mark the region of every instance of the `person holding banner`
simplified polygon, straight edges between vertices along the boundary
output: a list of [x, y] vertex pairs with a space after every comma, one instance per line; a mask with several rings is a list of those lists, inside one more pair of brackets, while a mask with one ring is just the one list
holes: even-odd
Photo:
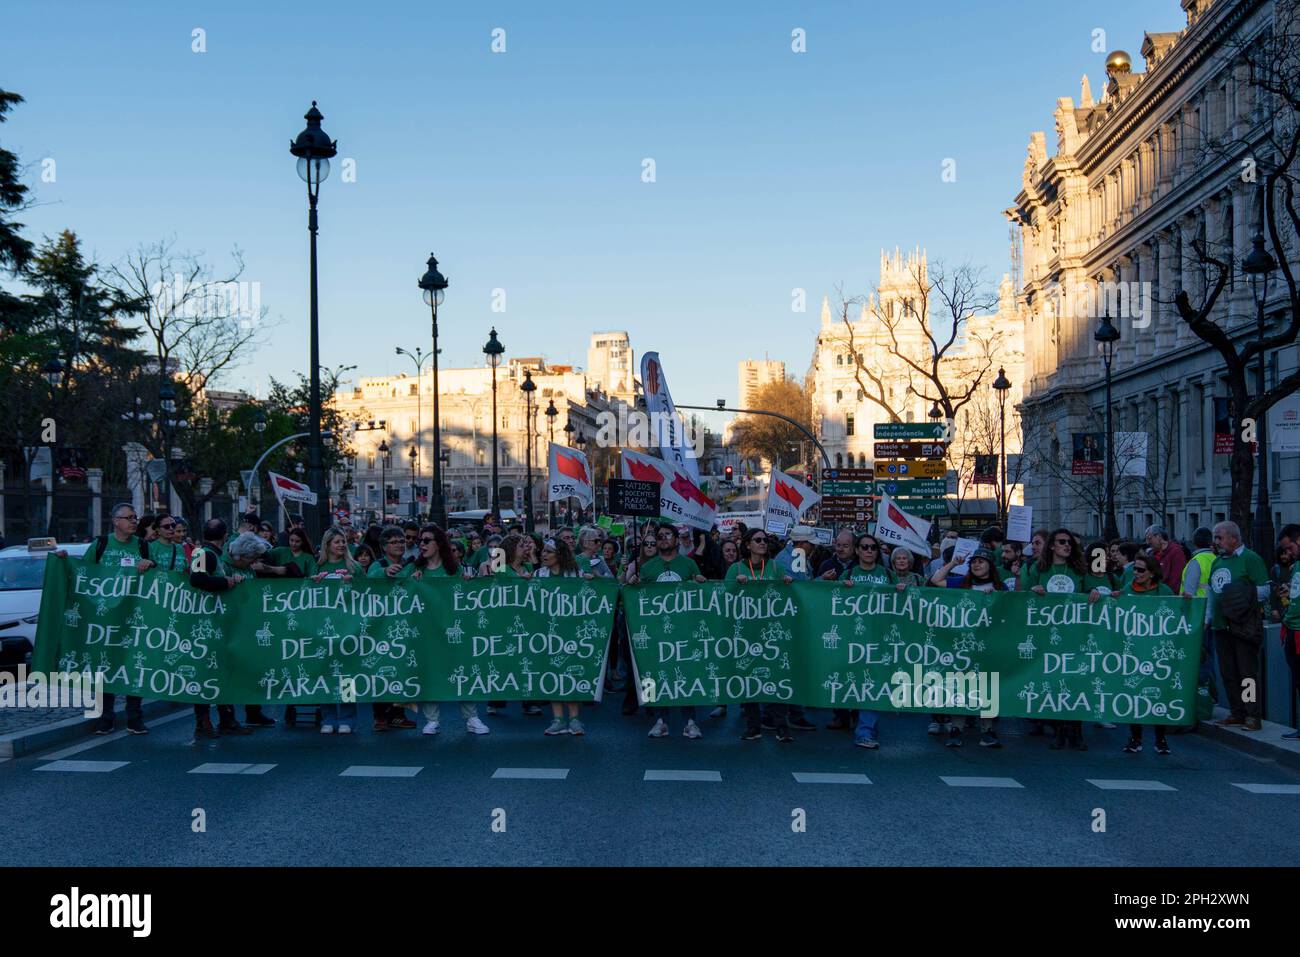
[[287, 545], [273, 549], [269, 557], [271, 561], [278, 565], [295, 564], [301, 569], [304, 577], [312, 577], [316, 572], [316, 565], [311, 545], [304, 527], [296, 524], [286, 532]]
[[[396, 525], [385, 525], [379, 534], [383, 553], [367, 569], [367, 578], [392, 580], [411, 577], [415, 569], [414, 563], [407, 564], [403, 557], [406, 552], [406, 539], [403, 529]], [[377, 732], [393, 729], [410, 729], [416, 727], [416, 722], [404, 716], [404, 708], [393, 702], [372, 702], [372, 729]]]
[[[1125, 585], [1115, 597], [1119, 595], [1134, 596], [1172, 596], [1174, 591], [1162, 582], [1161, 566], [1156, 558], [1147, 553], [1141, 553], [1128, 565], [1133, 574], [1132, 581]], [[1142, 750], [1143, 724], [1130, 724], [1130, 741], [1123, 749], [1125, 753], [1138, 753]], [[1155, 750], [1158, 755], [1169, 755], [1171, 751], [1167, 743], [1165, 726], [1157, 724], [1153, 726], [1155, 737]]]
[[[534, 576], [534, 580], [554, 578], [584, 578], [589, 580], [595, 577], [592, 573], [580, 571], [574, 556], [564, 540], [546, 539], [543, 544], [540, 566]], [[585, 735], [585, 729], [579, 717], [580, 702], [550, 701], [553, 718], [551, 724], [543, 731], [546, 736], [554, 736], [566, 734], [578, 736]], [[566, 703], [568, 708], [568, 722], [564, 721]]]
[[914, 570], [918, 564], [916, 557], [911, 551], [900, 546], [895, 548], [890, 557], [890, 570], [895, 581], [897, 590], [902, 591], [909, 587], [919, 587], [926, 583], [924, 578], [921, 574]]
[[336, 525], [327, 530], [323, 536], [315, 573], [311, 576], [312, 580], [318, 582], [326, 578], [349, 581], [353, 578], [365, 577], [366, 573], [350, 552], [346, 534]]
[[792, 577], [782, 573], [780, 566], [774, 561], [769, 561], [769, 553], [771, 541], [765, 532], [758, 528], [747, 530], [742, 542], [742, 553], [744, 557], [729, 568], [725, 580], [738, 582], [743, 584], [752, 581], [782, 581], [787, 584], [793, 581]]
[[[895, 584], [893, 576], [879, 561], [881, 548], [878, 539], [869, 532], [858, 535], [855, 544], [857, 563], [844, 572], [841, 579], [847, 587], [857, 582], [884, 585]], [[879, 712], [871, 710], [859, 710], [854, 731], [855, 746], [871, 750], [879, 749], [879, 737], [878, 732]]]

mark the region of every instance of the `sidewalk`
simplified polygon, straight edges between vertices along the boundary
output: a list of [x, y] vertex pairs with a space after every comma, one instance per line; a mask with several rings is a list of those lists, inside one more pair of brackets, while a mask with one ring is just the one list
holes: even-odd
[[[1281, 736], [1291, 731], [1290, 727], [1264, 720], [1260, 732], [1247, 732], [1237, 727], [1221, 727], [1210, 723], [1202, 722], [1197, 729], [1197, 733], [1237, 749], [1257, 756], [1274, 760], [1278, 763], [1296, 769], [1300, 769], [1300, 740], [1283, 740]], [[1227, 717], [1229, 712], [1221, 707], [1215, 707], [1215, 721]]]
[[[81, 708], [0, 708], [0, 760], [22, 756], [62, 744], [79, 741], [90, 736], [97, 719], [85, 717]], [[143, 713], [146, 721], [188, 706], [174, 702], [146, 700], [143, 704]], [[124, 697], [119, 694], [116, 711], [116, 725], [118, 729], [125, 728]]]

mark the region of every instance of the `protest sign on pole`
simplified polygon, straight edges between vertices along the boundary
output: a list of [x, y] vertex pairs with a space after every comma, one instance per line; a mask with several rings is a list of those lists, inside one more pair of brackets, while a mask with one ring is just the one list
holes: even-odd
[[671, 463], [697, 487], [701, 482], [695, 450], [688, 437], [674, 405], [657, 352], [647, 352], [642, 355], [641, 374], [647, 415], [650, 419], [650, 434], [652, 446], [657, 447], [665, 460]]
[[928, 557], [932, 552], [929, 540], [931, 523], [904, 512], [891, 498], [888, 494], [882, 494], [879, 505], [878, 518], [874, 534], [882, 542], [892, 546], [900, 546], [919, 555]]
[[702, 492], [696, 484], [673, 463], [624, 449], [622, 453], [622, 478], [658, 482], [660, 486], [661, 517], [707, 531], [711, 529], [716, 517], [716, 503]]
[[1022, 505], [1008, 505], [1006, 540], [1014, 542], [1028, 543], [1032, 537], [1032, 521], [1033, 511], [1032, 506]]
[[309, 486], [274, 472], [268, 472], [272, 487], [278, 501], [284, 508], [286, 502], [297, 502], [314, 506], [317, 502], [317, 494], [311, 490]]
[[768, 494], [766, 500], [766, 530], [784, 536], [795, 525], [808, 509], [819, 502], [821, 497], [815, 490], [779, 470], [774, 470], [770, 473]]
[[590, 469], [585, 453], [550, 442], [548, 452], [548, 502], [563, 501], [574, 497], [585, 507], [591, 506], [593, 499], [593, 489]]

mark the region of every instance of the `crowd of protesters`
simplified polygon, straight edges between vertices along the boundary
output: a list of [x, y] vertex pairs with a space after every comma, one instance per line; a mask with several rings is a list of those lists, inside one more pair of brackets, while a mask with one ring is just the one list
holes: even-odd
[[[626, 585], [651, 582], [829, 581], [846, 587], [957, 588], [1086, 594], [1090, 603], [1121, 595], [1207, 597], [1199, 682], [1212, 693], [1217, 674], [1230, 713], [1217, 723], [1255, 733], [1261, 729], [1261, 706], [1252, 689], [1259, 680], [1263, 624], [1278, 623], [1295, 694], [1300, 688], [1300, 577], [1293, 574], [1300, 551], [1300, 525], [1285, 525], [1269, 560], [1244, 546], [1240, 529], [1232, 521], [1196, 529], [1188, 542], [1178, 542], [1160, 525], [1147, 528], [1142, 541], [1085, 541], [1067, 528], [1037, 530], [1026, 543], [1007, 541], [1001, 527], [987, 527], [973, 550], [963, 547], [958, 533], [950, 530], [926, 555], [887, 546], [870, 532], [843, 528], [824, 546], [811, 526], [796, 525], [783, 537], [739, 523], [705, 532], [661, 521], [628, 524], [618, 536], [611, 521], [539, 534], [491, 524], [444, 528], [414, 521], [332, 526], [314, 544], [296, 519], [282, 532], [256, 514], [244, 515], [233, 534], [222, 520], [207, 521], [195, 537], [183, 521], [171, 516], [138, 516], [129, 503], [112, 509], [113, 532], [96, 540], [85, 562], [187, 571], [192, 586], [211, 592], [229, 591], [246, 578], [336, 579], [510, 576], [528, 580], [554, 577], [613, 578]], [[742, 704], [745, 741], [771, 733], [783, 744], [818, 727], [800, 704]], [[622, 695], [622, 714], [641, 713], [625, 621], [620, 608], [615, 617], [604, 691]], [[196, 736], [242, 735], [277, 723], [258, 706], [247, 705], [240, 723], [232, 705], [219, 705], [214, 725], [207, 705], [195, 705]], [[1001, 748], [997, 718], [933, 714], [927, 731], [951, 747], [962, 747], [967, 731], [977, 732], [980, 746]], [[422, 716], [424, 735], [440, 732], [439, 703], [375, 703], [371, 705], [374, 732], [421, 728], [408, 714]], [[879, 712], [834, 709], [825, 728], [852, 732], [857, 747], [879, 749]], [[1029, 735], [1051, 735], [1051, 748], [1087, 749], [1081, 721], [1029, 721]], [[322, 704], [317, 723], [324, 734], [352, 734], [358, 720], [356, 703]], [[585, 734], [579, 702], [551, 702], [546, 735]], [[650, 738], [669, 737], [675, 709], [646, 705]], [[677, 707], [682, 736], [696, 740], [704, 735], [695, 707]], [[473, 702], [460, 702], [460, 716], [471, 734], [490, 733]], [[147, 734], [137, 696], [127, 696], [127, 730]], [[1142, 751], [1144, 726], [1131, 724], [1126, 753]], [[1154, 746], [1158, 755], [1170, 754], [1165, 725], [1155, 725]], [[98, 734], [114, 727], [112, 695], [107, 695]], [[543, 717], [546, 702], [524, 701], [523, 714]], [[708, 716], [715, 723], [727, 718], [728, 706], [719, 704]], [[488, 717], [506, 707], [505, 702], [489, 702]]]

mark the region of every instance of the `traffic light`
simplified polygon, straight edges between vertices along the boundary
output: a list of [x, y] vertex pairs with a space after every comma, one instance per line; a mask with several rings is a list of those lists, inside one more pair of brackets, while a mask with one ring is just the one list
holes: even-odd
[[724, 469], [724, 480], [729, 483], [731, 483], [733, 478], [733, 466], [727, 465]]

